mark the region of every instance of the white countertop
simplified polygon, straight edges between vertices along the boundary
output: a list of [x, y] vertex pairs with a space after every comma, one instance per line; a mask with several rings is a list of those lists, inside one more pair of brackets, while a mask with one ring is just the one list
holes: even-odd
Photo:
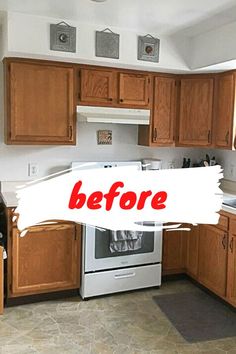
[[16, 196], [16, 192], [18, 187], [25, 185], [26, 181], [2, 181], [0, 186], [1, 194], [2, 199], [6, 207], [16, 207], [18, 204], [18, 200]]

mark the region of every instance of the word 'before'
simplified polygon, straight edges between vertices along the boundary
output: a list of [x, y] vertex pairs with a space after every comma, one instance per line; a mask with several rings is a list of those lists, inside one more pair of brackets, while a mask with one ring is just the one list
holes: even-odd
[[112, 208], [115, 198], [119, 198], [119, 207], [124, 210], [129, 210], [135, 208], [138, 210], [141, 210], [145, 208], [145, 204], [148, 198], [152, 208], [156, 210], [164, 209], [166, 207], [165, 203], [167, 199], [167, 193], [164, 191], [159, 191], [154, 194], [151, 190], [143, 191], [138, 195], [133, 191], [129, 191], [122, 193], [120, 189], [124, 188], [124, 183], [120, 181], [114, 182], [111, 186], [108, 192], [104, 194], [100, 191], [94, 191], [88, 196], [80, 191], [82, 187], [82, 182], [80, 179], [74, 186], [70, 198], [68, 207], [71, 209], [80, 209], [87, 206], [88, 209], [95, 210], [102, 208], [102, 203], [105, 204], [105, 210], [109, 212]]

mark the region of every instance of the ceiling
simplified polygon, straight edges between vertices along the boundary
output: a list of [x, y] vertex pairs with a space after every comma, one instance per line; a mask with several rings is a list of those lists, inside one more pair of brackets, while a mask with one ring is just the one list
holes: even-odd
[[67, 19], [76, 20], [82, 22], [113, 26], [139, 30], [162, 34], [172, 34], [178, 31], [186, 31], [186, 35], [194, 35], [236, 20], [236, 5], [235, 0], [145, 0], [108, 0], [103, 3], [96, 3], [89, 0], [22, 0], [0, 0], [0, 11], [13, 11], [31, 14]]

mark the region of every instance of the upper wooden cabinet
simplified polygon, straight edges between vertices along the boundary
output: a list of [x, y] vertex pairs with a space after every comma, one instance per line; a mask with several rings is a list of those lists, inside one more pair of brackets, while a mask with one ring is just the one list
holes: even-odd
[[75, 122], [74, 77], [74, 71], [72, 66], [58, 64], [58, 65], [40, 61], [20, 60], [15, 60], [7, 59], [5, 62], [5, 80], [6, 88], [5, 93], [6, 127], [6, 144], [75, 144]]
[[160, 77], [155, 77], [154, 86], [153, 108], [152, 129], [152, 142], [160, 146], [169, 145], [174, 144], [175, 138], [175, 134], [174, 130], [175, 126], [175, 117], [176, 109], [175, 111], [176, 101], [176, 81], [174, 78]]
[[138, 108], [148, 108], [150, 99], [149, 95], [150, 91], [150, 76], [149, 74], [121, 72], [113, 69], [89, 68], [80, 68], [79, 100], [79, 104], [83, 104], [103, 106], [125, 107]]
[[212, 129], [213, 107], [213, 98], [214, 78], [210, 77], [198, 77], [194, 78], [182, 79], [180, 83], [180, 91], [179, 114], [179, 135], [178, 144], [182, 146], [186, 145], [189, 146], [210, 146], [212, 143]]
[[81, 79], [80, 86], [79, 99], [81, 102], [97, 104], [113, 105], [115, 101], [117, 96], [116, 74], [113, 70], [90, 69], [82, 69], [80, 73]]
[[127, 106], [128, 105], [133, 106], [148, 107], [150, 99], [149, 96], [149, 89], [150, 79], [149, 75], [139, 74], [119, 73], [119, 104]]
[[23, 238], [19, 236], [17, 228], [13, 227], [8, 244], [8, 280], [9, 284], [8, 297], [13, 297], [44, 293], [69, 289], [77, 289], [80, 285], [80, 276], [81, 250], [80, 246], [81, 242], [80, 228], [72, 224], [67, 224], [63, 224], [33, 227]]
[[234, 119], [235, 99], [235, 74], [231, 72], [232, 73], [226, 73], [220, 74], [216, 77], [216, 81], [215, 106], [215, 117], [214, 121], [215, 125], [215, 147], [230, 149], [234, 148], [235, 141], [235, 123]]

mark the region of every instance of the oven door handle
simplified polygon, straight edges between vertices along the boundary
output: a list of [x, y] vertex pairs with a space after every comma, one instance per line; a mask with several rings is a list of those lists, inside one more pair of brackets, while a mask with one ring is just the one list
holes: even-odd
[[130, 272], [128, 273], [118, 274], [114, 275], [115, 280], [116, 279], [120, 279], [133, 277], [137, 274], [134, 272]]

